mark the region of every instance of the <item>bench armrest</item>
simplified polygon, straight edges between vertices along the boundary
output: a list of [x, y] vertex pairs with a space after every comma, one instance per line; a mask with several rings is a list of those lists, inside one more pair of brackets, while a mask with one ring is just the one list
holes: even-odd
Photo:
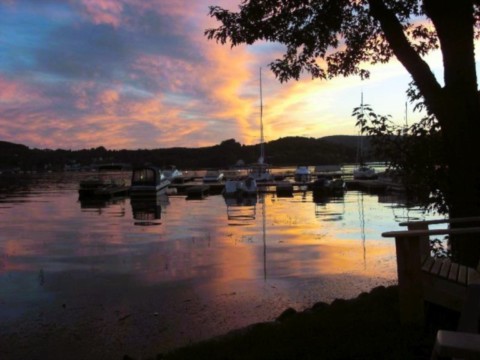
[[382, 233], [382, 237], [408, 238], [420, 237], [438, 235], [456, 235], [476, 233], [480, 233], [480, 227], [470, 227], [468, 228], [441, 229], [421, 230], [413, 230], [395, 231], [391, 231]]
[[432, 225], [448, 223], [449, 224], [459, 223], [472, 222], [480, 222], [480, 217], [476, 216], [477, 217], [469, 217], [459, 218], [447, 219], [449, 218], [442, 219], [438, 219], [421, 221], [417, 221], [403, 222], [399, 223], [400, 226], [408, 226], [413, 224]]

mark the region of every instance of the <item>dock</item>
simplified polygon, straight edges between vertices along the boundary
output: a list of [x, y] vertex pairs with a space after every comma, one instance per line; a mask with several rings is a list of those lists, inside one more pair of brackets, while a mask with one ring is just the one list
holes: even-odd
[[[299, 182], [284, 180], [280, 181], [264, 182], [257, 183], [259, 193], [277, 193], [281, 195], [307, 191], [312, 189], [313, 182]], [[202, 193], [205, 195], [210, 195], [221, 194], [225, 186], [224, 182], [210, 182], [206, 184], [196, 181], [188, 181], [181, 183], [173, 183], [168, 187], [176, 189], [176, 193], [180, 195], [194, 195], [196, 193]], [[380, 192], [388, 190], [389, 186], [385, 183], [377, 180], [356, 180], [350, 179], [345, 181], [348, 190], [358, 190], [370, 192]]]

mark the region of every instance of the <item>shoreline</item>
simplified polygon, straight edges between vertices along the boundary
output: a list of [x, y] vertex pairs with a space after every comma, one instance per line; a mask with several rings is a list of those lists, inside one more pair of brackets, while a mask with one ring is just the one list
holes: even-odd
[[[399, 317], [398, 286], [393, 285], [388, 287], [380, 286], [349, 300], [338, 299], [329, 304], [320, 302], [308, 309], [298, 312], [291, 308], [286, 309], [275, 321], [253, 324], [242, 329], [234, 330], [224, 335], [179, 348], [163, 354], [157, 354], [156, 359], [312, 359], [430, 359], [437, 329], [455, 329], [458, 318], [458, 314], [433, 305], [426, 305], [426, 320], [424, 326], [401, 324]], [[125, 354], [124, 360], [138, 360]]]

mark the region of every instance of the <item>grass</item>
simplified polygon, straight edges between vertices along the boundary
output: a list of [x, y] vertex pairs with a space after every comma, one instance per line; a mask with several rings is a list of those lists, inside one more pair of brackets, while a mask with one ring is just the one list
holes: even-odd
[[290, 308], [281, 314], [275, 322], [254, 324], [244, 329], [234, 331], [226, 335], [177, 349], [171, 352], [157, 355], [157, 359], [179, 360], [178, 359], [347, 359], [429, 359], [437, 328], [452, 329], [456, 327], [456, 314], [437, 307], [431, 306], [427, 308], [427, 317], [425, 325], [402, 325], [399, 318], [398, 286], [374, 288], [370, 293], [364, 293], [352, 300], [336, 300], [331, 304], [319, 303], [307, 310], [299, 313]]

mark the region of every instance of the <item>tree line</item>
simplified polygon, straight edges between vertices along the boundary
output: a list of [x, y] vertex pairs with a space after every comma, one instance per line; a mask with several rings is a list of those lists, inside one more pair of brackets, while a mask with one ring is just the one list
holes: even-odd
[[[0, 151], [4, 154], [0, 159], [0, 169], [6, 170], [10, 169], [43, 171], [48, 170], [57, 171], [64, 170], [66, 166], [76, 165], [80, 167], [87, 167], [93, 165], [106, 165], [114, 163], [122, 163], [134, 166], [148, 163], [163, 167], [170, 165], [174, 165], [181, 169], [220, 168], [229, 168], [236, 165], [253, 163], [258, 160], [260, 153], [260, 144], [250, 145], [242, 145], [234, 139], [228, 139], [217, 145], [207, 147], [191, 148], [182, 147], [128, 150], [109, 150], [102, 146], [95, 148], [78, 150], [52, 149], [31, 149], [23, 145], [6, 142], [0, 142]], [[358, 155], [359, 136], [331, 136], [322, 138], [287, 137], [265, 143], [266, 161], [274, 166], [317, 165], [330, 165], [356, 162]], [[383, 161], [387, 160], [371, 153], [368, 137], [362, 141], [367, 161]]]

